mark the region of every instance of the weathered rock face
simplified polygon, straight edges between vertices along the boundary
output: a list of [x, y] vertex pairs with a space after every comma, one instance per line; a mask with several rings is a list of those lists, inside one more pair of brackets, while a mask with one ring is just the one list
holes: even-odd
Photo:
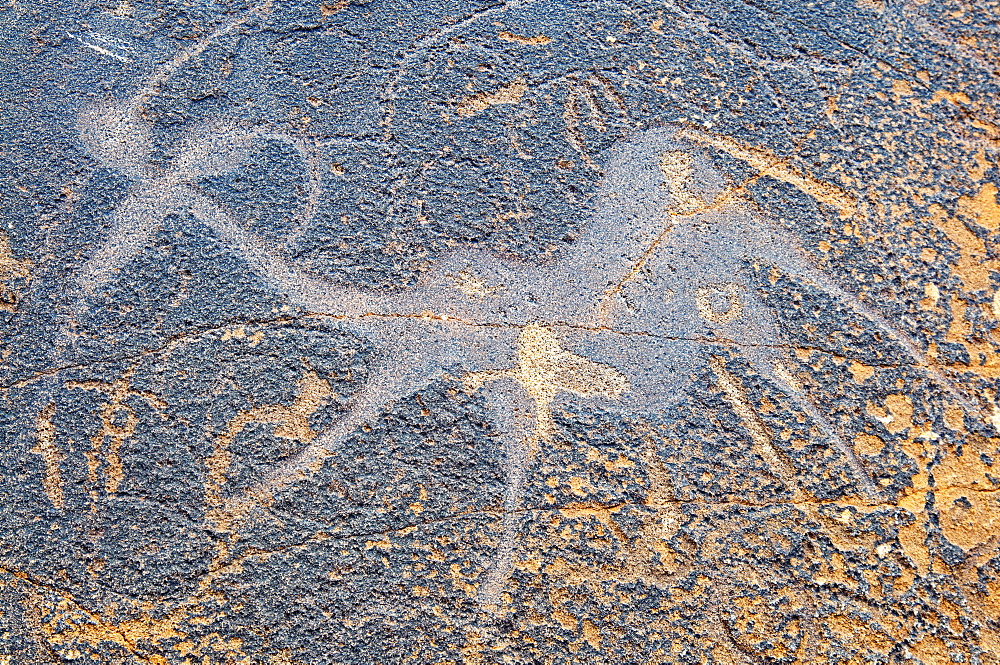
[[0, 307], [0, 663], [900, 663], [1000, 663], [1000, 174], [1000, 9], [994, 3], [924, 2], [490, 2], [168, 3], [11, 1], [0, 13], [5, 38]]

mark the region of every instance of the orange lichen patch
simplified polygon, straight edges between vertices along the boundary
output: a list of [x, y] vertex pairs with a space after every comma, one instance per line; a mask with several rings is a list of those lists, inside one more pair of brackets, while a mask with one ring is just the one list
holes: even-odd
[[[605, 540], [613, 543], [613, 547], [605, 547], [606, 556], [595, 562], [582, 557], [573, 557], [569, 561], [563, 557], [556, 557], [550, 564], [541, 566], [541, 573], [550, 580], [550, 585], [557, 586], [563, 584], [591, 589], [595, 593], [606, 593], [608, 584], [625, 584], [640, 583], [654, 585], [661, 588], [680, 583], [681, 577], [691, 571], [687, 565], [677, 565], [676, 555], [666, 542], [663, 531], [662, 515], [647, 511], [629, 514], [629, 521], [641, 514], [641, 524], [637, 530], [627, 533], [615, 522], [614, 515], [626, 506], [606, 507], [581, 502], [560, 510], [559, 515], [562, 519], [550, 525], [549, 540], [555, 536], [585, 538], [593, 545]], [[530, 570], [536, 575], [539, 571], [539, 562], [529, 560], [518, 566], [524, 570]], [[563, 528], [567, 523], [576, 527], [571, 532]]]
[[866, 434], [857, 434], [854, 438], [854, 449], [857, 454], [867, 456], [873, 456], [879, 454], [885, 446], [884, 442], [878, 437]]
[[866, 412], [881, 423], [891, 433], [907, 432], [907, 439], [901, 443], [902, 451], [917, 463], [918, 471], [911, 479], [912, 485], [901, 492], [895, 503], [913, 515], [913, 522], [899, 528], [898, 539], [904, 554], [918, 571], [922, 573], [929, 571], [931, 562], [926, 544], [927, 534], [927, 518], [926, 514], [927, 496], [931, 489], [927, 466], [934, 456], [934, 447], [927, 436], [913, 421], [913, 405], [910, 396], [896, 394], [885, 397], [884, 408], [870, 402], [866, 402]]
[[523, 96], [527, 91], [527, 84], [523, 78], [519, 78], [493, 92], [480, 92], [462, 99], [458, 104], [455, 111], [459, 117], [470, 117], [496, 105], [510, 105], [519, 103]]
[[859, 384], [863, 383], [874, 374], [874, 368], [852, 360], [848, 368], [852, 375], [855, 382]]
[[892, 91], [897, 102], [904, 97], [909, 97], [913, 95], [913, 91], [909, 82], [904, 80], [898, 80], [898, 79], [892, 82]]
[[589, 619], [584, 619], [582, 623], [582, 630], [584, 638], [590, 646], [597, 650], [601, 649], [601, 636], [600, 631], [594, 623]]
[[222, 530], [227, 530], [227, 521], [220, 510], [225, 500], [221, 488], [226, 482], [232, 459], [230, 448], [233, 440], [250, 424], [275, 424], [274, 436], [305, 443], [311, 442], [316, 436], [309, 423], [309, 419], [326, 401], [332, 393], [329, 383], [310, 369], [297, 383], [298, 393], [291, 405], [265, 405], [242, 411], [229, 423], [226, 431], [216, 437], [213, 451], [206, 459], [207, 476], [205, 482], [205, 498], [212, 507], [207, 518]]
[[134, 606], [139, 618], [115, 621], [114, 608], [97, 613], [83, 605], [67, 591], [41, 582], [24, 572], [0, 567], [0, 572], [7, 573], [24, 585], [33, 611], [29, 613], [29, 620], [37, 634], [53, 649], [68, 659], [76, 659], [86, 655], [81, 649], [96, 649], [108, 643], [120, 646], [138, 663], [146, 665], [164, 665], [167, 661], [159, 653], [161, 642], [186, 636], [180, 625], [191, 617], [201, 608], [197, 602], [187, 601], [163, 618], [153, 618], [156, 608], [153, 603], [141, 603]]
[[[853, 616], [842, 614], [835, 614], [823, 618], [822, 623], [825, 633], [821, 650], [826, 651], [830, 650], [832, 646], [829, 642], [835, 641], [848, 648], [858, 648], [869, 649], [878, 653], [888, 653], [898, 641], [879, 626], [869, 625], [859, 621], [857, 616]], [[846, 662], [860, 664], [867, 661], [857, 657]]]
[[957, 365], [957, 369], [968, 371], [985, 378], [993, 378], [1000, 377], [1000, 357], [991, 341], [976, 338], [972, 334], [972, 327], [966, 316], [967, 305], [962, 299], [953, 296], [950, 300], [951, 312], [951, 320], [946, 336], [946, 341], [961, 344], [967, 349], [970, 360], [969, 364]]
[[969, 170], [970, 178], [975, 181], [981, 181], [991, 166], [990, 162], [987, 159], [984, 150], [980, 149], [974, 156], [975, 165], [970, 165]]
[[66, 387], [70, 389], [92, 390], [103, 393], [109, 399], [100, 408], [101, 429], [91, 438], [92, 450], [86, 454], [88, 465], [88, 482], [92, 488], [91, 492], [92, 498], [96, 498], [96, 486], [103, 459], [105, 470], [105, 490], [110, 494], [116, 493], [124, 476], [120, 454], [120, 449], [124, 442], [135, 434], [139, 419], [134, 409], [127, 401], [132, 397], [140, 397], [162, 413], [166, 408], [166, 403], [155, 394], [145, 391], [134, 390], [131, 386], [131, 379], [137, 367], [133, 366], [118, 379], [110, 383], [98, 381], [75, 381], [67, 382]]
[[931, 635], [927, 635], [917, 642], [909, 646], [910, 654], [925, 665], [935, 665], [953, 662], [948, 647], [941, 638]]
[[449, 570], [453, 587], [466, 593], [467, 597], [472, 598], [476, 597], [478, 589], [477, 585], [467, 581], [467, 577], [462, 571], [462, 566], [458, 564], [450, 564]]
[[[187, 609], [179, 609], [162, 619], [153, 619], [148, 613], [144, 613], [138, 618], [115, 623], [109, 620], [99, 620], [92, 614], [84, 618], [73, 612], [67, 603], [63, 603], [58, 607], [54, 618], [46, 624], [49, 644], [59, 647], [84, 644], [94, 649], [106, 641], [116, 644], [133, 653], [139, 651], [138, 644], [149, 644], [155, 646], [166, 640], [174, 638], [182, 638], [186, 635], [179, 630], [180, 626], [188, 617]], [[161, 656], [146, 656], [147, 662], [154, 663], [164, 662]]]
[[15, 312], [19, 298], [18, 292], [11, 286], [11, 282], [16, 279], [30, 279], [31, 262], [27, 260], [18, 260], [13, 256], [8, 237], [0, 232], [0, 311]]
[[993, 574], [981, 575], [981, 566], [1000, 554], [1000, 543], [995, 541], [991, 547], [977, 548], [976, 553], [969, 556], [966, 560], [956, 571], [956, 578], [963, 590], [971, 612], [981, 624], [979, 646], [984, 649], [991, 658], [982, 661], [991, 665], [1000, 664], [1000, 632], [990, 625], [1000, 614], [1000, 578]]
[[614, 520], [613, 514], [620, 510], [621, 506], [610, 508], [599, 505], [580, 503], [569, 505], [559, 510], [562, 515], [571, 519], [595, 519], [601, 526], [604, 533], [614, 536], [618, 540], [624, 542], [628, 540], [625, 534]]
[[830, 557], [828, 561], [824, 561], [816, 568], [811, 581], [816, 584], [821, 585], [832, 585], [852, 590], [856, 590], [860, 582], [850, 575], [848, 568], [843, 555], [839, 552], [834, 552]]
[[793, 186], [822, 203], [833, 206], [839, 210], [841, 218], [847, 218], [857, 214], [858, 203], [855, 197], [839, 187], [817, 179], [797, 169], [787, 160], [764, 148], [743, 144], [729, 137], [712, 134], [698, 130], [687, 128], [680, 132], [681, 137], [722, 150], [731, 156], [748, 164], [762, 174]]
[[[989, 480], [992, 468], [979, 453], [985, 451], [995, 454], [1000, 441], [969, 436], [960, 456], [957, 447], [949, 448], [935, 465], [930, 465], [940, 451], [912, 426], [913, 405], [905, 396], [895, 395], [885, 399], [889, 415], [869, 403], [869, 412], [884, 423], [888, 430], [900, 432], [911, 427], [909, 437], [902, 445], [902, 450], [918, 464], [918, 471], [911, 479], [912, 485], [900, 495], [896, 504], [914, 514], [914, 522], [900, 529], [899, 540], [905, 553], [920, 571], [930, 570], [930, 557], [926, 545], [927, 497], [931, 495], [942, 531], [948, 540], [968, 552], [994, 541], [1000, 532], [1000, 487]], [[949, 407], [945, 413], [945, 424], [951, 430], [962, 433], [964, 416], [958, 407]]]
[[[212, 633], [201, 637], [197, 643], [191, 641], [179, 642], [173, 647], [182, 657], [191, 656], [201, 656], [201, 663], [228, 662], [245, 663], [249, 662], [245, 657], [242, 640], [235, 638], [228, 639], [218, 633]], [[189, 659], [184, 662], [193, 662]], [[214, 654], [214, 658], [210, 654]]]
[[463, 665], [481, 665], [484, 661], [483, 651], [488, 647], [484, 640], [483, 631], [477, 628], [467, 628], [465, 631], [466, 641], [464, 646], [460, 648], [463, 658]]
[[937, 307], [940, 296], [940, 291], [936, 284], [929, 283], [924, 286], [925, 298], [920, 300], [921, 309], [931, 310]]
[[946, 408], [944, 416], [944, 421], [947, 427], [952, 430], [958, 432], [964, 431], [964, 420], [965, 414], [962, 409], [956, 406], [951, 406]]
[[881, 408], [872, 402], [866, 402], [866, 412], [884, 425], [889, 432], [894, 434], [902, 432], [913, 427], [912, 417], [913, 413], [912, 402], [908, 396], [896, 394], [885, 397], [885, 408]]
[[552, 615], [563, 629], [570, 631], [576, 631], [578, 627], [578, 619], [572, 614], [563, 608], [569, 599], [569, 594], [563, 590], [556, 588], [549, 589], [549, 598], [553, 608]]
[[48, 498], [56, 508], [62, 509], [64, 505], [64, 496], [62, 484], [60, 464], [67, 457], [55, 444], [56, 431], [52, 420], [55, 410], [55, 403], [50, 403], [40, 413], [36, 424], [37, 440], [36, 446], [30, 451], [41, 456], [44, 464], [45, 474], [43, 481], [43, 487]]
[[966, 446], [961, 456], [950, 450], [944, 459], [932, 469], [934, 480], [935, 508], [939, 512], [941, 528], [948, 540], [967, 552], [1000, 536], [1000, 486], [988, 481], [987, 474], [993, 473], [993, 468], [985, 463], [973, 446]]
[[984, 183], [974, 197], [960, 197], [958, 203], [958, 210], [959, 214], [971, 220], [978, 225], [991, 231], [996, 231], [1000, 226], [1000, 206], [997, 201], [998, 187], [992, 183]]
[[524, 45], [531, 45], [536, 46], [549, 44], [552, 40], [551, 38], [545, 35], [541, 34], [531, 37], [527, 37], [515, 34], [508, 31], [502, 31], [498, 33], [498, 37], [503, 40]]
[[[930, 209], [931, 213], [931, 220], [959, 250], [960, 254], [954, 273], [962, 282], [965, 289], [969, 291], [981, 291], [990, 289], [990, 271], [1000, 270], [1000, 262], [987, 257], [985, 242], [968, 228], [961, 218], [947, 215], [940, 206], [932, 205]], [[992, 225], [994, 230], [1000, 222], [1000, 210], [995, 210], [995, 198], [996, 188], [991, 185], [984, 185], [977, 197], [960, 199], [959, 208], [961, 216], [973, 223], [989, 228], [987, 224]]]
[[971, 100], [968, 95], [962, 92], [952, 92], [945, 90], [939, 90], [934, 92], [931, 101], [932, 104], [942, 100], [946, 100], [958, 106], [971, 104]]

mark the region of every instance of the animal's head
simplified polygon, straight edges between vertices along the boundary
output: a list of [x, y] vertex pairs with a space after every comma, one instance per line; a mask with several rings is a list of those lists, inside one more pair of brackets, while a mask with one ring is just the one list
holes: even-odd
[[681, 138], [678, 128], [668, 126], [645, 130], [611, 150], [605, 165], [601, 194], [603, 206], [616, 210], [630, 219], [655, 219], [661, 224], [668, 223], [671, 216], [689, 214], [702, 206], [712, 204], [725, 189], [726, 182], [703, 149]]
[[144, 177], [152, 149], [152, 141], [149, 123], [139, 118], [132, 108], [125, 104], [91, 106], [80, 113], [77, 123], [81, 140], [87, 151], [105, 167], [134, 179], [139, 179]]

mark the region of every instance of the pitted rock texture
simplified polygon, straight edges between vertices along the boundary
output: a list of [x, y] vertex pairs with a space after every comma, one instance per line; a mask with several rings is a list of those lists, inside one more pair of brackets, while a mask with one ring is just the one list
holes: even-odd
[[497, 663], [1000, 663], [1000, 112], [1000, 4], [926, 1], [498, 1], [32, 2], [13, 0], [0, 10], [4, 39], [0, 214], [0, 663], [228, 664]]

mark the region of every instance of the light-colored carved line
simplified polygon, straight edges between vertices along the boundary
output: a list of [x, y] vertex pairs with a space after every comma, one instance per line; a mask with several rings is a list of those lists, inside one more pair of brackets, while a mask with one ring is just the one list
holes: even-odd
[[846, 460], [872, 505], [884, 502], [885, 498], [873, 482], [871, 475], [858, 458], [853, 449], [840, 435], [829, 421], [819, 410], [810, 398], [801, 383], [792, 373], [785, 364], [779, 361], [775, 361], [773, 367], [774, 376], [782, 383], [791, 394], [799, 405], [814, 422], [818, 424], [823, 433]]
[[509, 0], [501, 5], [497, 5], [472, 13], [460, 21], [421, 38], [417, 40], [405, 51], [400, 59], [393, 75], [387, 79], [381, 100], [384, 113], [381, 122], [385, 129], [385, 140], [391, 139], [391, 126], [395, 116], [395, 101], [397, 97], [397, 89], [399, 84], [406, 72], [407, 65], [423, 51], [456, 31], [460, 31], [472, 24], [494, 14], [505, 12], [512, 9], [517, 9], [535, 4], [538, 0]]
[[65, 458], [65, 454], [60, 451], [55, 444], [56, 430], [53, 421], [55, 403], [49, 403], [39, 415], [37, 423], [37, 445], [30, 451], [41, 456], [44, 464], [45, 474], [43, 481], [43, 487], [46, 494], [54, 506], [60, 510], [64, 508], [64, 494], [61, 475], [60, 464]]
[[[139, 397], [161, 411], [166, 409], [166, 403], [153, 393], [132, 389], [130, 382], [138, 363], [129, 369], [118, 379], [111, 383], [96, 381], [71, 381], [66, 384], [66, 388], [97, 391], [105, 395], [108, 401], [100, 407], [101, 430], [91, 438], [93, 449], [85, 455], [88, 461], [88, 480], [92, 488], [91, 497], [96, 501], [96, 486], [104, 444], [107, 439], [107, 451], [103, 456], [107, 467], [105, 483], [105, 490], [110, 494], [116, 493], [124, 477], [120, 450], [125, 441], [133, 436], [139, 421], [134, 409], [125, 402], [130, 397]], [[123, 425], [117, 425], [118, 410], [125, 411], [125, 421]]]
[[214, 31], [199, 40], [189, 48], [182, 51], [168, 62], [158, 68], [133, 98], [129, 106], [132, 113], [137, 114], [141, 106], [159, 93], [162, 85], [171, 78], [176, 71], [190, 60], [199, 55], [215, 41], [239, 28], [249, 20], [253, 14], [259, 15], [269, 12], [274, 0], [267, 0], [248, 9], [236, 17], [224, 23]]
[[709, 359], [708, 364], [717, 377], [717, 382], [730, 405], [743, 423], [757, 452], [792, 493], [794, 501], [800, 501], [802, 493], [797, 478], [797, 473], [793, 466], [786, 460], [774, 444], [770, 432], [750, 403], [738, 378], [729, 373], [721, 359], [714, 356]]
[[230, 511], [226, 510], [222, 487], [227, 481], [232, 458], [230, 447], [233, 440], [250, 424], [273, 424], [275, 436], [308, 444], [318, 436], [310, 427], [309, 418], [325, 403], [332, 393], [329, 383], [310, 368], [298, 382], [298, 393], [290, 406], [276, 405], [266, 405], [239, 412], [229, 424], [224, 432], [215, 437], [213, 450], [206, 460], [205, 496], [209, 509], [205, 519], [221, 531], [228, 532], [232, 530]]
[[859, 211], [857, 198], [835, 185], [822, 181], [800, 171], [787, 160], [780, 157], [767, 149], [741, 143], [729, 137], [709, 133], [691, 128], [685, 128], [678, 131], [679, 136], [697, 143], [714, 147], [747, 164], [759, 171], [760, 173], [791, 185], [822, 203], [838, 208], [843, 219], [853, 216]]

